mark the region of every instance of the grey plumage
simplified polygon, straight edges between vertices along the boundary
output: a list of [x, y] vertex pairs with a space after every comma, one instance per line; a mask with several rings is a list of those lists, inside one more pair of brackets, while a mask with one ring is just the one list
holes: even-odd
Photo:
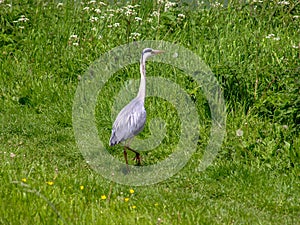
[[131, 138], [138, 134], [143, 130], [146, 120], [146, 111], [144, 107], [144, 103], [141, 99], [135, 98], [127, 105], [121, 110], [116, 119], [113, 125], [111, 138], [110, 139], [110, 146], [112, 146]]

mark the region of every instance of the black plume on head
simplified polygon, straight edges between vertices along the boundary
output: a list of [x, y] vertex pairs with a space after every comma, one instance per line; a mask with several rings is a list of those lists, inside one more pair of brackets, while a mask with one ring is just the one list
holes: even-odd
[[142, 54], [149, 53], [147, 52], [152, 52], [154, 50], [150, 48], [147, 48], [143, 50]]

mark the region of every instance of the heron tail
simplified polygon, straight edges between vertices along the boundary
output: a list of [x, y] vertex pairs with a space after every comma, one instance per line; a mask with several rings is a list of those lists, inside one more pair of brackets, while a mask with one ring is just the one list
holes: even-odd
[[119, 141], [116, 136], [114, 132], [112, 132], [112, 134], [110, 138], [110, 143], [109, 141], [110, 146], [113, 146], [119, 143]]

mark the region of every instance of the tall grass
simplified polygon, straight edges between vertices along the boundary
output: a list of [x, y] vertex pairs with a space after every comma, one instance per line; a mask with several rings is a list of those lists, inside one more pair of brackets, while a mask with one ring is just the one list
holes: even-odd
[[[0, 224], [197, 224], [297, 224], [300, 210], [299, 193], [300, 144], [299, 131], [300, 99], [299, 95], [300, 49], [299, 43], [300, 7], [298, 1], [268, 2], [253, 1], [245, 3], [232, 2], [225, 7], [215, 5], [205, 8], [180, 2], [169, 8], [155, 1], [104, 2], [92, 1], [35, 1], [20, 0], [0, 2], [0, 138], [1, 182]], [[91, 169], [76, 146], [72, 128], [72, 104], [77, 85], [90, 64], [102, 54], [115, 47], [137, 40], [163, 40], [179, 44], [193, 51], [210, 66], [222, 87], [227, 105], [227, 134], [218, 157], [208, 169], [200, 173], [195, 170], [202, 157], [202, 153], [208, 137], [201, 137], [197, 151], [184, 169], [170, 179], [155, 185], [144, 187], [130, 187], [110, 182]], [[208, 132], [210, 119], [208, 107], [199, 87], [181, 72], [171, 66], [148, 63], [149, 73], [170, 78], [187, 91], [195, 102], [203, 119], [203, 133]], [[111, 101], [111, 94], [116, 93], [127, 80], [139, 78], [137, 65], [133, 65], [115, 74], [99, 100]], [[167, 157], [171, 144], [176, 142], [176, 132], [170, 129], [165, 144], [152, 153], [145, 153], [146, 163], [152, 164]], [[172, 120], [172, 106], [162, 100], [147, 98], [146, 104], [149, 108], [149, 114]], [[97, 110], [98, 130], [108, 139], [111, 127], [110, 112], [108, 108], [106, 113]], [[121, 146], [109, 150], [123, 161]], [[147, 123], [141, 137], [148, 135], [149, 128]]]

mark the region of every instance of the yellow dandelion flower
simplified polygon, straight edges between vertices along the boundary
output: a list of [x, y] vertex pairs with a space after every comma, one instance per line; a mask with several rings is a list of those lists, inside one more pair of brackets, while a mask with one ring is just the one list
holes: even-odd
[[101, 198], [103, 200], [105, 200], [107, 198], [106, 195], [102, 195]]
[[135, 192], [133, 191], [135, 190], [131, 189], [129, 190], [130, 194], [133, 194]]
[[80, 187], [80, 190], [83, 190], [84, 188], [84, 186], [82, 184]]
[[135, 209], [136, 209], [136, 206], [134, 205], [130, 208]]
[[53, 181], [52, 181], [45, 182], [49, 185], [51, 186], [55, 183]]
[[156, 203], [153, 205], [157, 207], [157, 206], [160, 204]]
[[22, 182], [26, 183], [27, 181], [27, 179], [26, 178], [22, 178]]
[[124, 198], [124, 201], [127, 202], [129, 201], [129, 198]]

